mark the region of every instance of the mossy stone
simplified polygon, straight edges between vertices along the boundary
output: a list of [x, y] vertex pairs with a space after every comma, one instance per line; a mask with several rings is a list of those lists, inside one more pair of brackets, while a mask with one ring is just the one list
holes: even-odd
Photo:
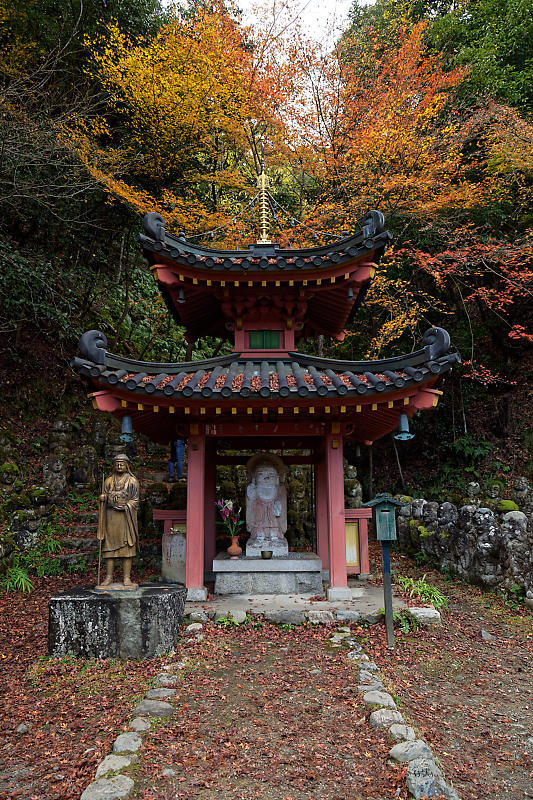
[[8, 461], [0, 466], [0, 477], [5, 476], [18, 476], [20, 473], [20, 469], [18, 465], [13, 462]]
[[498, 505], [498, 511], [501, 513], [506, 513], [512, 511], [518, 511], [519, 507], [514, 501], [508, 500], [501, 500]]

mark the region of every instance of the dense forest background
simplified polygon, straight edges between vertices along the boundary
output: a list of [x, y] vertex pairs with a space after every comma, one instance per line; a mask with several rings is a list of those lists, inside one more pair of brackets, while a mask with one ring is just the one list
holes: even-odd
[[[58, 413], [85, 415], [85, 389], [68, 367], [80, 334], [91, 327], [105, 331], [111, 351], [147, 360], [184, 360], [187, 344], [166, 311], [136, 242], [144, 212], [160, 210], [172, 232], [183, 230], [198, 242], [244, 246], [256, 236], [253, 204], [260, 153], [263, 146], [273, 194], [273, 239], [299, 246], [336, 238], [357, 227], [368, 208], [381, 209], [395, 238], [364, 305], [344, 342], [308, 341], [301, 349], [334, 357], [385, 357], [417, 348], [424, 329], [437, 324], [447, 328], [464, 361], [448, 382], [440, 410], [415, 421], [416, 440], [400, 447], [401, 479], [391, 439], [381, 442], [374, 450], [374, 476], [378, 488], [407, 489], [437, 496], [443, 484], [533, 475], [533, 430], [531, 419], [533, 244], [532, 174], [533, 164], [533, 0], [418, 1], [380, 0], [370, 7], [354, 3], [347, 28], [331, 51], [305, 37], [296, 24], [286, 28], [282, 11], [261, 16], [253, 28], [242, 25], [237, 3], [190, 0], [170, 9], [153, 0], [0, 0], [0, 369], [6, 426], [22, 438]], [[205, 357], [228, 346], [206, 338], [195, 343], [193, 357]], [[368, 453], [358, 461], [363, 479], [368, 472]]]

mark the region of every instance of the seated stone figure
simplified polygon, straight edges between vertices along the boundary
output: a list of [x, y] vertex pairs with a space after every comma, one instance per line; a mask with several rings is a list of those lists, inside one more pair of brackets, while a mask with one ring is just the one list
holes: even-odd
[[246, 556], [251, 557], [260, 557], [263, 550], [271, 550], [274, 557], [288, 555], [288, 544], [284, 534], [287, 529], [287, 494], [284, 484], [285, 466], [280, 458], [271, 454], [258, 454], [248, 461], [247, 468], [249, 480], [246, 492], [246, 526], [251, 535], [246, 548]]

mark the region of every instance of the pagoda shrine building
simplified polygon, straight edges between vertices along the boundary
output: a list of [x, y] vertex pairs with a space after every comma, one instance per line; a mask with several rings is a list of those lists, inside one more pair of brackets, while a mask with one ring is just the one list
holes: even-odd
[[[435, 326], [426, 332], [419, 350], [397, 357], [372, 361], [348, 361], [322, 358], [298, 352], [298, 341], [321, 334], [341, 342], [364, 297], [382, 255], [391, 238], [380, 212], [370, 211], [359, 232], [327, 246], [288, 250], [264, 240], [244, 250], [221, 250], [203, 247], [166, 232], [163, 218], [157, 213], [146, 214], [140, 242], [164, 301], [190, 343], [207, 335], [233, 341], [233, 353], [213, 358], [182, 363], [137, 362], [108, 352], [105, 334], [88, 330], [79, 341], [80, 356], [73, 359], [72, 366], [90, 382], [94, 407], [119, 417], [130, 416], [134, 430], [162, 444], [181, 436], [188, 441], [188, 466], [186, 524], [186, 583], [190, 599], [205, 599], [204, 570], [210, 571], [215, 553], [216, 463], [237, 463], [239, 457], [224, 455], [224, 450], [281, 453], [287, 464], [306, 463], [314, 466], [316, 542], [323, 568], [329, 572], [329, 599], [349, 599], [347, 572], [368, 572], [366, 509], [346, 511], [344, 499], [343, 445], [347, 440], [368, 445], [398, 428], [400, 417], [435, 407], [442, 392], [436, 387], [460, 356], [451, 352], [448, 332]], [[350, 543], [348, 531], [355, 516], [358, 520], [358, 541]]]

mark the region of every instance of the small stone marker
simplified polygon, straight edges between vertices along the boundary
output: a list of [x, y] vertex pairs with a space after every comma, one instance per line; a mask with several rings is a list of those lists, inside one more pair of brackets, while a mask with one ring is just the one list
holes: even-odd
[[170, 688], [155, 688], [149, 690], [146, 694], [146, 698], [151, 699], [163, 699], [174, 696], [177, 690]]
[[427, 744], [423, 740], [417, 739], [419, 740], [401, 742], [397, 744], [391, 749], [389, 754], [391, 758], [401, 763], [409, 762], [419, 758], [425, 758], [432, 759], [433, 755]]
[[96, 772], [96, 779], [103, 777], [107, 772], [120, 770], [130, 765], [136, 756], [114, 755], [107, 755], [99, 765]]
[[346, 610], [340, 610], [335, 613], [335, 618], [339, 621], [350, 621], [355, 622], [359, 621], [360, 617], [360, 613], [356, 611]]
[[382, 691], [367, 691], [363, 696], [363, 701], [368, 705], [379, 705], [383, 707], [396, 710], [397, 706], [391, 695]]
[[22, 723], [17, 726], [16, 731], [19, 734], [25, 734], [29, 732], [29, 728], [26, 724]]
[[371, 727], [380, 728], [389, 728], [394, 723], [401, 723], [405, 722], [401, 713], [392, 709], [382, 708], [371, 713], [369, 719]]
[[140, 702], [134, 712], [136, 716], [144, 716], [165, 717], [172, 716], [174, 710], [171, 704], [158, 700], [145, 699]]
[[297, 625], [305, 622], [305, 614], [303, 611], [295, 609], [283, 609], [270, 611], [265, 610], [264, 615], [265, 619], [276, 624], [292, 624]]
[[207, 622], [209, 618], [206, 612], [201, 610], [194, 610], [188, 615], [191, 622], [203, 623]]
[[315, 625], [322, 624], [329, 624], [335, 622], [335, 619], [331, 611], [323, 610], [313, 610], [308, 611], [306, 615], [307, 619], [310, 623]]
[[409, 762], [406, 777], [406, 782], [407, 788], [413, 795], [415, 800], [419, 800], [423, 796], [431, 797], [442, 794], [450, 800], [460, 800], [458, 794], [445, 782], [440, 770], [432, 759], [428, 758], [418, 758]]
[[409, 726], [403, 724], [393, 723], [389, 728], [389, 734], [394, 740], [398, 742], [403, 741], [407, 741], [411, 742], [416, 740], [416, 734], [413, 728]]
[[144, 731], [150, 729], [151, 725], [150, 721], [143, 717], [135, 717], [131, 722], [129, 727], [135, 731]]
[[380, 691], [384, 690], [384, 686], [381, 680], [374, 678], [374, 680], [369, 680], [359, 684], [357, 688], [360, 693], [366, 693], [372, 691]]
[[81, 796], [80, 800], [124, 800], [129, 797], [134, 787], [134, 781], [129, 777], [122, 775], [118, 775], [108, 779], [100, 779], [90, 784], [85, 790]]
[[162, 770], [162, 776], [167, 777], [172, 777], [176, 775], [176, 771], [174, 769], [170, 768], [166, 768]]
[[190, 624], [185, 628], [185, 633], [189, 634], [193, 634], [202, 630], [203, 629], [203, 625], [199, 622], [195, 622]]
[[419, 607], [412, 607], [407, 609], [407, 612], [421, 625], [427, 627], [440, 624], [441, 622], [441, 616], [439, 611], [433, 608]]
[[135, 752], [142, 746], [142, 739], [136, 731], [131, 733], [125, 733], [118, 736], [113, 745], [113, 753], [121, 753], [125, 751], [131, 752]]

